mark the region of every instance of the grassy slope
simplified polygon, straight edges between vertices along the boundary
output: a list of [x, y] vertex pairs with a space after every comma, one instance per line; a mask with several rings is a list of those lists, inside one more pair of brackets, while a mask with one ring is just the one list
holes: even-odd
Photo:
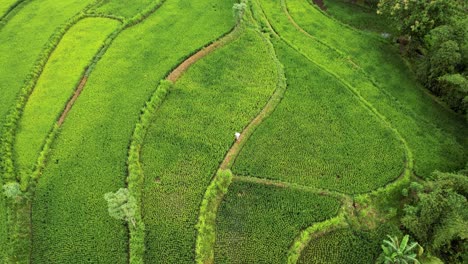
[[259, 176], [350, 193], [366, 192], [381, 186], [398, 177], [404, 164], [404, 152], [402, 146], [390, 129], [386, 127], [368, 110], [361, 104], [356, 97], [334, 78], [321, 70], [302, 56], [280, 41], [274, 43], [280, 60], [284, 66], [288, 85], [288, 89], [283, 100], [271, 117], [260, 126], [239, 156], [234, 168], [236, 174]]
[[130, 5], [128, 4], [128, 0], [109, 0], [107, 1], [103, 1], [101, 5], [97, 6], [92, 12], [115, 15], [124, 17], [129, 18], [139, 13], [144, 10], [147, 6], [151, 4], [155, 0], [132, 0]]
[[72, 95], [82, 76], [85, 69], [106, 38], [117, 27], [118, 22], [112, 20], [101, 18], [88, 18], [79, 22], [69, 30], [51, 56], [26, 105], [19, 125], [19, 129], [16, 136], [15, 148], [17, 165], [21, 169], [30, 172], [42, 147], [45, 138], [63, 110], [66, 103]]
[[[416, 157], [416, 173], [426, 175], [437, 169], [450, 171], [461, 167], [465, 164], [463, 146], [468, 146], [466, 135], [468, 131], [464, 120], [436, 103], [431, 97], [424, 92], [398, 54], [387, 44], [345, 27], [326, 16], [305, 0], [287, 0], [287, 5], [292, 15], [298, 24], [313, 35], [318, 36], [321, 40], [350, 55], [362, 67], [376, 79], [379, 85], [387, 92], [399, 100], [409, 111], [413, 112], [414, 119], [418, 119], [418, 126], [424, 126], [425, 132], [429, 131], [437, 136], [425, 135], [433, 138], [422, 141], [414, 139], [416, 135], [404, 135], [410, 143], [410, 148], [414, 146]], [[400, 128], [402, 133], [407, 134], [407, 128]], [[385, 115], [386, 111], [380, 111]]]
[[19, 0], [3, 0], [1, 1], [0, 2], [0, 17], [1, 17], [6, 14], [6, 13], [12, 5], [16, 3]]
[[154, 90], [161, 78], [187, 55], [227, 31], [234, 24], [231, 13], [232, 1], [221, 3], [206, 0], [193, 2], [173, 0], [167, 2], [157, 11], [140, 24], [121, 33], [93, 71], [84, 90], [70, 113], [54, 145], [48, 166], [39, 182], [33, 207], [33, 262], [44, 263], [96, 262], [103, 263], [123, 263], [127, 261], [127, 234], [124, 223], [110, 218], [107, 212], [107, 205], [102, 196], [107, 192], [116, 190], [125, 185], [127, 152], [127, 147], [141, 108]]
[[380, 245], [384, 239], [387, 239], [386, 235], [401, 235], [397, 227], [387, 224], [383, 224], [374, 230], [370, 231], [357, 231], [349, 228], [336, 230], [315, 238], [310, 241], [309, 245], [305, 247], [298, 262], [300, 264], [314, 263], [315, 264], [326, 264], [330, 263], [339, 264], [360, 264], [375, 263], [376, 259], [379, 255], [381, 251]]
[[[337, 75], [358, 90], [362, 96], [390, 121], [395, 128], [403, 135], [415, 155], [415, 167], [418, 174], [427, 175], [435, 168], [442, 170], [449, 171], [460, 166], [464, 161], [464, 150], [454, 134], [461, 134], [464, 130], [463, 120], [459, 120], [434, 102], [417, 87], [407, 87], [403, 89], [399, 86], [382, 89], [374, 85], [359, 68], [354, 67], [347, 57], [343, 57], [327, 46], [321, 44], [309, 36], [294, 28], [283, 11], [279, 1], [261, 0], [265, 12], [276, 31], [312, 60]], [[416, 93], [424, 103], [418, 103], [416, 99], [413, 106], [403, 94], [399, 97], [393, 97], [387, 89], [402, 89], [404, 93]], [[425, 109], [438, 112], [438, 115], [434, 114], [423, 113]], [[438, 126], [453, 132], [452, 134], [437, 127]], [[451, 118], [440, 118], [441, 115], [447, 115]], [[426, 119], [433, 120], [438, 124], [431, 123]], [[381, 52], [389, 52], [388, 48]], [[397, 71], [405, 67], [401, 66]], [[411, 74], [405, 77], [411, 78]], [[416, 96], [410, 96], [413, 100]], [[363, 53], [368, 52], [364, 49]]]
[[32, 69], [35, 62], [41, 51], [56, 28], [65, 23], [70, 18], [93, 0], [78, 1], [80, 0], [66, 0], [62, 1], [50, 0], [35, 0], [25, 5], [0, 31], [0, 59], [0, 69], [2, 69], [0, 76], [0, 126], [2, 126], [5, 116], [14, 104], [17, 95], [21, 88], [26, 77]]
[[234, 133], [241, 130], [257, 115], [276, 87], [277, 75], [274, 62], [264, 40], [254, 32], [248, 29], [240, 38], [198, 62], [182, 77], [161, 107], [155, 117], [142, 152], [142, 158], [146, 180], [144, 194], [144, 219], [147, 230], [147, 263], [154, 263], [161, 259], [168, 263], [193, 263], [196, 234], [195, 225], [205, 190], [234, 139]]
[[339, 209], [340, 203], [335, 199], [303, 191], [245, 182], [233, 182], [220, 208], [217, 219], [217, 234], [215, 252], [216, 263], [286, 263], [288, 248], [300, 231], [316, 222], [323, 221], [335, 215]]

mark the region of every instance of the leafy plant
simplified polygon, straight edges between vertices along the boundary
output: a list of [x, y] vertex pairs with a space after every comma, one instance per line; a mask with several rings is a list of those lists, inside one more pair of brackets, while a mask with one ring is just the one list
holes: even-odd
[[4, 195], [8, 198], [12, 199], [13, 201], [17, 203], [21, 201], [23, 196], [23, 194], [20, 188], [20, 184], [16, 182], [9, 182], [3, 185]]
[[135, 218], [135, 214], [137, 206], [136, 201], [134, 197], [130, 195], [128, 189], [124, 188], [120, 188], [116, 193], [110, 192], [105, 194], [104, 197], [108, 204], [108, 211], [110, 216], [116, 219], [120, 220], [124, 220], [132, 223], [133, 227], [136, 227]]
[[383, 240], [382, 249], [383, 250], [384, 262], [382, 262], [386, 264], [421, 263], [416, 259], [417, 255], [414, 251], [417, 248], [418, 244], [417, 242], [413, 242], [410, 244], [408, 244], [409, 240], [409, 235], [405, 235], [400, 242], [397, 236], [393, 237], [388, 235], [389, 240]]

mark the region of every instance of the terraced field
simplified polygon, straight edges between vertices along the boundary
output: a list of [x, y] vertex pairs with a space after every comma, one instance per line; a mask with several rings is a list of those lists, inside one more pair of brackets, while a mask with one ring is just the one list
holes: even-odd
[[[0, 259], [7, 263], [374, 263], [380, 252], [380, 244], [387, 234], [400, 234], [391, 213], [378, 211], [379, 201], [398, 204], [400, 190], [411, 178], [428, 176], [433, 170], [452, 171], [462, 168], [467, 162], [468, 142], [466, 121], [424, 91], [394, 47], [377, 33], [360, 29], [363, 25], [333, 18], [306, 0], [196, 0], [79, 1], [75, 0], [6, 0], [0, 2], [0, 158], [1, 185], [6, 184], [6, 195], [0, 195]], [[126, 187], [135, 204], [124, 213], [132, 213], [127, 222], [110, 217], [104, 194]], [[329, 12], [337, 17], [341, 11], [338, 7]], [[370, 29], [377, 32], [386, 26], [382, 24]]]

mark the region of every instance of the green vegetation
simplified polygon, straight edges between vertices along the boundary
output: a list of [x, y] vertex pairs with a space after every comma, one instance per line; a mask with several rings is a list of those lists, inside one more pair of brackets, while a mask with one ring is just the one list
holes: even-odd
[[117, 27], [117, 22], [108, 19], [98, 18], [88, 18], [79, 22], [68, 31], [50, 57], [37, 83], [24, 108], [16, 136], [15, 148], [17, 168], [20, 168], [25, 175], [22, 177], [29, 177], [35, 164], [39, 153], [42, 149], [43, 143], [45, 139], [62, 112], [68, 99], [71, 97], [77, 86], [80, 82], [85, 69], [89, 64], [92, 58], [97, 52], [106, 38]]
[[[284, 64], [288, 86], [283, 100], [271, 117], [264, 122], [253, 135], [251, 140], [241, 153], [234, 167], [234, 173], [242, 175], [250, 175], [270, 178], [349, 193], [366, 192], [377, 188], [395, 179], [401, 174], [404, 163], [404, 152], [402, 146], [393, 133], [338, 81], [283, 43], [275, 42], [279, 59]], [[325, 82], [328, 89], [320, 89]]]
[[418, 263], [466, 263], [468, 258], [468, 167], [468, 126], [464, 117], [468, 106], [467, 58], [468, 36], [467, 1], [461, 0], [135, 0], [0, 0], [0, 263], [202, 263]]
[[[229, 30], [232, 25], [231, 4], [214, 4], [200, 1], [185, 5], [186, 11], [180, 10], [180, 3], [176, 1], [167, 3], [141, 23], [124, 31], [118, 36], [94, 69], [84, 90], [66, 120], [54, 145], [50, 160], [38, 185], [33, 207], [33, 259], [37, 262], [63, 262], [75, 261], [114, 262], [119, 263], [127, 260], [127, 232], [119, 221], [110, 219], [106, 211], [106, 206], [102, 194], [123, 187], [126, 173], [126, 158], [129, 139], [139, 116], [139, 111], [166, 73], [186, 56]], [[181, 32], [185, 32], [184, 38], [171, 38]], [[186, 16], [188, 9], [192, 16]]]
[[417, 75], [424, 85], [456, 111], [468, 115], [468, 84], [467, 73], [468, 59], [467, 51], [468, 35], [467, 2], [462, 0], [407, 1], [381, 0], [378, 12], [393, 21], [400, 36], [400, 43], [407, 56], [414, 57]]
[[9, 110], [14, 106], [16, 97], [23, 85], [34, 65], [38, 56], [50, 37], [58, 27], [93, 1], [92, 0], [78, 1], [66, 0], [57, 2], [56, 0], [37, 0], [26, 4], [19, 13], [12, 17], [4, 27], [0, 30], [0, 58], [0, 69], [2, 69], [0, 76], [0, 125], [3, 125], [4, 119]]
[[[147, 252], [145, 262], [152, 263], [162, 259], [170, 263], [193, 263], [197, 218], [205, 191], [209, 183], [234, 140], [234, 133], [242, 130], [264, 105], [275, 88], [277, 81], [276, 69], [267, 45], [259, 34], [249, 29], [243, 29], [242, 37], [209, 55], [189, 69], [176, 84], [156, 114], [142, 149], [142, 160], [145, 177], [145, 186], [143, 200], [143, 214], [147, 232], [146, 237]], [[231, 4], [228, 15], [232, 18]], [[212, 67], [215, 65], [224, 65], [221, 67]]]
[[151, 121], [151, 118], [154, 114], [165, 98], [169, 90], [172, 86], [172, 82], [165, 80], [160, 82], [160, 84], [151, 98], [145, 105], [141, 112], [139, 121], [136, 125], [132, 136], [128, 154], [128, 158], [127, 162], [128, 166], [128, 170], [127, 183], [129, 192], [136, 200], [135, 218], [136, 226], [129, 226], [130, 235], [129, 244], [130, 263], [143, 263], [145, 247], [145, 226], [141, 216], [142, 193], [144, 181], [144, 176], [140, 159], [141, 149]]
[[197, 225], [198, 233], [196, 245], [196, 263], [211, 263], [214, 259], [214, 252], [216, 219], [218, 209], [224, 196], [228, 192], [228, 188], [232, 182], [233, 175], [231, 171], [227, 170], [218, 170], [212, 181], [206, 191], [200, 207], [200, 213]]
[[215, 263], [286, 263], [288, 249], [298, 232], [316, 222], [322, 221], [335, 215], [340, 205], [335, 199], [317, 194], [294, 189], [271, 186], [248, 182], [240, 182], [236, 181], [230, 186], [229, 191], [220, 207], [217, 219], [217, 234], [215, 252]]
[[304, 250], [298, 262], [299, 264], [312, 263], [321, 263], [326, 264], [331, 263], [342, 264], [374, 263], [382, 250], [380, 247], [382, 241], [386, 236], [388, 234], [396, 235], [400, 233], [397, 228], [391, 225], [381, 225], [376, 230], [370, 231], [363, 231], [353, 230], [350, 228], [336, 230], [326, 234], [322, 234], [312, 240], [308, 246]]
[[0, 19], [1, 19], [13, 9], [17, 4], [18, 3], [22, 2], [22, 0], [2, 0], [0, 3]]
[[367, 31], [371, 31], [379, 34], [384, 33], [388, 33], [392, 35], [395, 33], [393, 29], [389, 25], [388, 19], [383, 19], [382, 17], [378, 17], [376, 10], [374, 8], [363, 5], [357, 5], [348, 0], [324, 0], [325, 4], [327, 8], [326, 13], [338, 20], [344, 23], [357, 29]]
[[382, 245], [383, 255], [384, 261], [381, 261], [386, 264], [403, 263], [420, 263], [417, 259], [417, 254], [413, 252], [418, 249], [418, 243], [413, 242], [409, 245], [409, 235], [406, 235], [402, 238], [401, 243], [397, 236], [393, 237], [388, 235], [389, 240], [385, 239]]
[[[2, 260], [6, 258], [6, 252], [8, 251], [7, 240], [8, 236], [7, 227], [7, 213], [6, 202], [3, 194], [0, 194], [0, 260]], [[2, 183], [1, 179], [0, 181], [0, 185]]]
[[132, 0], [131, 4], [125, 0], [105, 0], [98, 5], [94, 8], [90, 10], [90, 13], [102, 14], [107, 15], [113, 15], [126, 18], [130, 18], [143, 11], [155, 1], [153, 0]]
[[468, 169], [458, 174], [435, 172], [432, 176], [432, 180], [422, 183], [413, 182], [408, 189], [404, 189], [404, 194], [409, 197], [404, 209], [404, 215], [401, 220], [403, 224], [424, 248], [428, 250], [433, 254], [440, 256], [448, 263], [462, 263], [467, 259], [468, 241], [467, 243], [468, 231], [468, 203], [467, 199], [468, 191]]
[[[272, 25], [282, 38], [309, 58], [352, 87], [381, 114], [400, 132], [415, 155], [415, 170], [418, 175], [427, 175], [437, 168], [448, 171], [464, 166], [465, 149], [468, 140], [464, 136], [466, 129], [464, 121], [435, 102], [419, 87], [395, 52], [392, 56], [391, 48], [382, 42], [350, 29], [335, 22], [313, 7], [305, 1], [301, 4], [294, 0], [288, 0], [288, 5], [294, 17], [301, 21], [313, 21], [314, 25], [306, 25], [306, 29], [312, 31], [312, 35], [301, 32], [293, 26], [284, 11], [278, 5], [268, 1], [261, 1], [265, 12]], [[347, 46], [346, 50], [357, 57], [367, 57], [359, 60], [359, 64], [366, 65], [361, 68], [342, 51], [335, 49], [330, 45]], [[363, 40], [377, 45], [352, 44]], [[300, 4], [300, 8], [295, 7], [294, 3]], [[341, 39], [347, 39], [346, 45]], [[325, 44], [322, 39], [331, 44]], [[397, 60], [396, 65], [391, 61]], [[383, 81], [378, 83], [374, 79]]]

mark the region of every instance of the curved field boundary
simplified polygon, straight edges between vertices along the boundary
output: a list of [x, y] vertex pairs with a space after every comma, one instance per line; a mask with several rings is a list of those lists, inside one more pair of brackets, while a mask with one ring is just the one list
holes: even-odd
[[[156, 1], [155, 5], [145, 10], [148, 14], [144, 14], [140, 15], [141, 20], [138, 23], [132, 20], [128, 20], [125, 24], [115, 30], [105, 41], [101, 48], [96, 54], [93, 58], [84, 74], [73, 95], [67, 103], [62, 113], [57, 121], [57, 123], [51, 131], [43, 147], [39, 158], [33, 173], [33, 179], [37, 180], [45, 166], [46, 158], [51, 147], [51, 145], [58, 131], [58, 130], [65, 121], [68, 114], [81, 93], [84, 89], [88, 78], [95, 66], [111, 45], [112, 43], [122, 31], [135, 25], [142, 21], [158, 9], [162, 5], [165, 0], [160, 1]], [[93, 15], [90, 16], [86, 14], [81, 18], [92, 17], [97, 17]]]
[[[145, 9], [144, 13], [137, 15], [140, 20], [131, 19], [126, 21], [107, 38], [100, 49], [93, 58], [86, 70], [73, 95], [69, 100], [66, 105], [55, 126], [51, 130], [46, 140], [45, 141], [36, 164], [32, 175], [32, 179], [29, 185], [34, 186], [41, 175], [46, 165], [48, 154], [50, 153], [51, 147], [58, 133], [60, 128], [65, 121], [74, 104], [84, 89], [88, 78], [98, 62], [106, 52], [113, 42], [122, 31], [135, 25], [141, 22], [158, 9], [163, 4], [165, 0], [157, 1], [151, 6]], [[102, 18], [114, 19], [121, 22], [120, 18], [107, 15]], [[81, 18], [92, 17], [102, 17], [94, 14], [86, 14]], [[130, 259], [133, 259], [134, 252], [130, 247]], [[32, 219], [32, 209], [30, 215], [30, 219]]]
[[[62, 26], [62, 27], [55, 31], [50, 40], [41, 53], [35, 64], [32, 71], [27, 78], [25, 86], [21, 90], [17, 100], [15, 106], [7, 116], [0, 146], [3, 154], [1, 158], [1, 163], [0, 163], [4, 173], [4, 177], [8, 180], [21, 180], [19, 179], [15, 179], [15, 168], [12, 155], [14, 138], [18, 127], [18, 122], [22, 115], [22, 111], [40, 76], [51, 55], [69, 29], [79, 21], [85, 17], [85, 16], [82, 10]], [[97, 0], [85, 7], [85, 10], [90, 8], [100, 0]], [[27, 183], [22, 183], [23, 190], [27, 189]]]
[[257, 116], [245, 127], [237, 141], [231, 147], [228, 151], [224, 159], [221, 163], [217, 172], [208, 186], [201, 204], [197, 227], [198, 232], [196, 244], [196, 263], [214, 263], [214, 253], [215, 233], [216, 217], [218, 209], [224, 196], [227, 192], [229, 186], [232, 181], [233, 176], [230, 169], [241, 150], [255, 130], [266, 118], [270, 116], [281, 101], [287, 87], [282, 66], [278, 60], [272, 44], [269, 39], [262, 35], [262, 37], [265, 41], [271, 52], [271, 56], [277, 65], [278, 76], [278, 80], [276, 89], [266, 104]]
[[[292, 16], [287, 6], [287, 0], [281, 0], [281, 3], [283, 10], [287, 16], [288, 19], [294, 27], [300, 31], [305, 35], [334, 51], [350, 63], [363, 74], [363, 76], [367, 79], [386, 96], [391, 99], [397, 106], [403, 109], [408, 113], [414, 118], [431, 127], [435, 129], [440, 129], [433, 123], [428, 121], [420, 115], [418, 115], [410, 108], [404, 105], [385, 89], [366, 71], [363, 68], [353, 61], [353, 58], [342, 51], [320, 40], [308, 32], [300, 26], [297, 23]], [[337, 20], [329, 15], [325, 12], [313, 4], [314, 3], [309, 2], [312, 8], [319, 11], [322, 14], [336, 23], [357, 33], [365, 37], [373, 37], [377, 40], [383, 43], [388, 44], [388, 42], [371, 34], [368, 34], [360, 30], [354, 28]], [[448, 112], [451, 115], [460, 116], [459, 114], [454, 112], [441, 100], [422, 87], [418, 85], [415, 87], [420, 90]], [[395, 51], [395, 56], [400, 56], [396, 53]]]
[[235, 27], [231, 32], [224, 36], [207, 46], [198, 51], [185, 60], [174, 69], [169, 74], [166, 79], [174, 83], [194, 64], [198, 61], [203, 58], [217, 49], [222, 47], [235, 39], [239, 34], [239, 28]]
[[[396, 137], [401, 141], [405, 149], [406, 161], [404, 171], [401, 176], [384, 186], [370, 192], [358, 195], [370, 196], [398, 186], [402, 183], [407, 182], [410, 178], [412, 173], [414, 161], [412, 152], [405, 140], [401, 135], [398, 130], [392, 127], [390, 122], [382, 115], [368, 102], [349, 84], [340, 77], [314, 61], [279, 34], [272, 26], [264, 12], [263, 8], [259, 5], [264, 18], [267, 23], [269, 28], [273, 30], [274, 36], [278, 37], [284, 42], [320, 68], [334, 77], [354, 94], [366, 108], [367, 108], [388, 127], [394, 132]], [[344, 194], [346, 197], [342, 212], [338, 216], [327, 221], [315, 224], [301, 232], [295, 240], [288, 252], [288, 263], [296, 263], [299, 258], [302, 251], [309, 242], [316, 236], [322, 235], [338, 228], [348, 225], [345, 218], [354, 216], [352, 209], [354, 207], [350, 204], [351, 196]]]
[[168, 73], [166, 78], [158, 86], [150, 99], [142, 109], [139, 120], [135, 127], [130, 143], [127, 162], [128, 170], [127, 185], [131, 194], [137, 201], [138, 208], [135, 214], [136, 221], [138, 225], [136, 228], [130, 228], [130, 259], [141, 261], [144, 259], [144, 251], [145, 231], [141, 213], [142, 191], [144, 179], [144, 174], [141, 162], [141, 149], [150, 124], [150, 120], [161, 104], [174, 83], [194, 64], [217, 49], [222, 47], [236, 39], [240, 33], [237, 25], [233, 29], [210, 44], [196, 51], [184, 60]]
[[[85, 12], [101, 0], [97, 0], [90, 4], [66, 23], [64, 27], [58, 29], [51, 39], [48, 46], [43, 52], [41, 57], [35, 67], [35, 70], [30, 79], [29, 83], [22, 90], [15, 108], [13, 112], [8, 116], [8, 120], [2, 140], [1, 148], [8, 150], [4, 153], [10, 154], [5, 158], [1, 160], [5, 174], [7, 179], [14, 180], [15, 168], [12, 156], [14, 138], [22, 111], [40, 76], [51, 55], [69, 29], [81, 20], [88, 17], [97, 17], [99, 16], [85, 14]], [[26, 182], [21, 182], [22, 190], [29, 192], [29, 196], [34, 197], [34, 188], [46, 164], [47, 157], [51, 149], [51, 146], [61, 126], [65, 120], [74, 103], [78, 98], [86, 83], [87, 78], [94, 68], [94, 67], [110, 46], [115, 38], [125, 29], [135, 25], [142, 21], [159, 8], [165, 0], [160, 1], [156, 1], [155, 4], [146, 9], [144, 14], [139, 14], [137, 19], [133, 19], [127, 20], [125, 24], [118, 28], [108, 37], [92, 60], [73, 95], [67, 103], [62, 113], [45, 140], [30, 179]], [[32, 237], [31, 226], [32, 210], [29, 210], [28, 219], [28, 228], [24, 228], [19, 230], [24, 235], [17, 235], [18, 239], [22, 237], [31, 241]], [[111, 16], [106, 16], [105, 18], [120, 20]], [[30, 204], [27, 205], [30, 209]], [[22, 179], [15, 179], [19, 181]]]
[[288, 257], [287, 264], [296, 264], [304, 248], [315, 238], [319, 237], [337, 229], [346, 227], [347, 225], [345, 217], [345, 213], [342, 206], [341, 212], [335, 217], [328, 220], [322, 222], [316, 223], [302, 231], [295, 239], [288, 251]]
[[7, 23], [10, 16], [14, 12], [19, 12], [19, 9], [21, 9], [21, 7], [25, 5], [28, 0], [18, 0], [10, 6], [5, 12], [4, 14], [0, 16], [0, 29]]
[[[409, 178], [412, 173], [414, 164], [413, 155], [411, 150], [408, 145], [406, 141], [397, 129], [393, 127], [391, 123], [387, 119], [384, 115], [383, 115], [370, 103], [350, 84], [335, 73], [330, 71], [324, 66], [316, 62], [306, 54], [296, 47], [276, 31], [275, 30], [276, 35], [284, 42], [322, 70], [330, 75], [336, 79], [358, 98], [361, 104], [377, 117], [381, 122], [393, 132], [395, 136], [402, 144], [404, 148], [405, 152], [406, 160], [402, 177], [405, 178]], [[265, 15], [265, 19], [269, 22], [271, 29], [273, 27]], [[399, 181], [400, 177], [388, 183]], [[260, 4], [260, 8], [262, 8]]]
[[[366, 37], [370, 37], [375, 39], [376, 40], [390, 45], [392, 43], [380, 37], [367, 31], [361, 30], [341, 21], [331, 15], [325, 11], [319, 8], [311, 2], [307, 1], [311, 6], [328, 18], [332, 20], [338, 24]], [[419, 89], [422, 91], [433, 100], [439, 104], [442, 107], [452, 114], [459, 116], [463, 119], [463, 116], [449, 108], [449, 106], [436, 96], [428, 91], [428, 90], [420, 86], [415, 87]], [[402, 60], [406, 63], [404, 64], [409, 64], [408, 60], [402, 57]], [[395, 53], [396, 56], [400, 56], [396, 51]], [[369, 76], [369, 78], [373, 78], [371, 77]], [[385, 90], [382, 91], [386, 92]], [[288, 0], [283, 0], [286, 1]], [[289, 9], [288, 12], [289, 14]]]
[[[43, 70], [51, 55], [69, 29], [84, 17], [83, 11], [79, 11], [75, 16], [70, 19], [61, 27], [56, 30], [38, 57], [32, 71], [28, 76], [23, 87], [20, 92], [14, 108], [10, 112], [6, 119], [0, 140], [0, 147], [2, 155], [0, 157], [0, 168], [2, 172], [3, 183], [19, 181], [22, 189], [28, 197], [32, 197], [30, 190], [29, 182], [17, 178], [13, 157], [13, 146], [17, 128], [23, 109]], [[25, 203], [18, 207], [8, 206], [7, 213], [9, 215], [8, 228], [8, 235], [11, 239], [9, 254], [7, 258], [13, 261], [25, 260], [30, 254], [23, 252], [24, 245], [30, 245], [26, 247], [31, 248], [31, 202], [28, 198]], [[101, 0], [96, 0], [85, 7], [84, 10], [91, 8], [96, 3]], [[12, 217], [16, 215], [21, 215], [21, 217]]]

